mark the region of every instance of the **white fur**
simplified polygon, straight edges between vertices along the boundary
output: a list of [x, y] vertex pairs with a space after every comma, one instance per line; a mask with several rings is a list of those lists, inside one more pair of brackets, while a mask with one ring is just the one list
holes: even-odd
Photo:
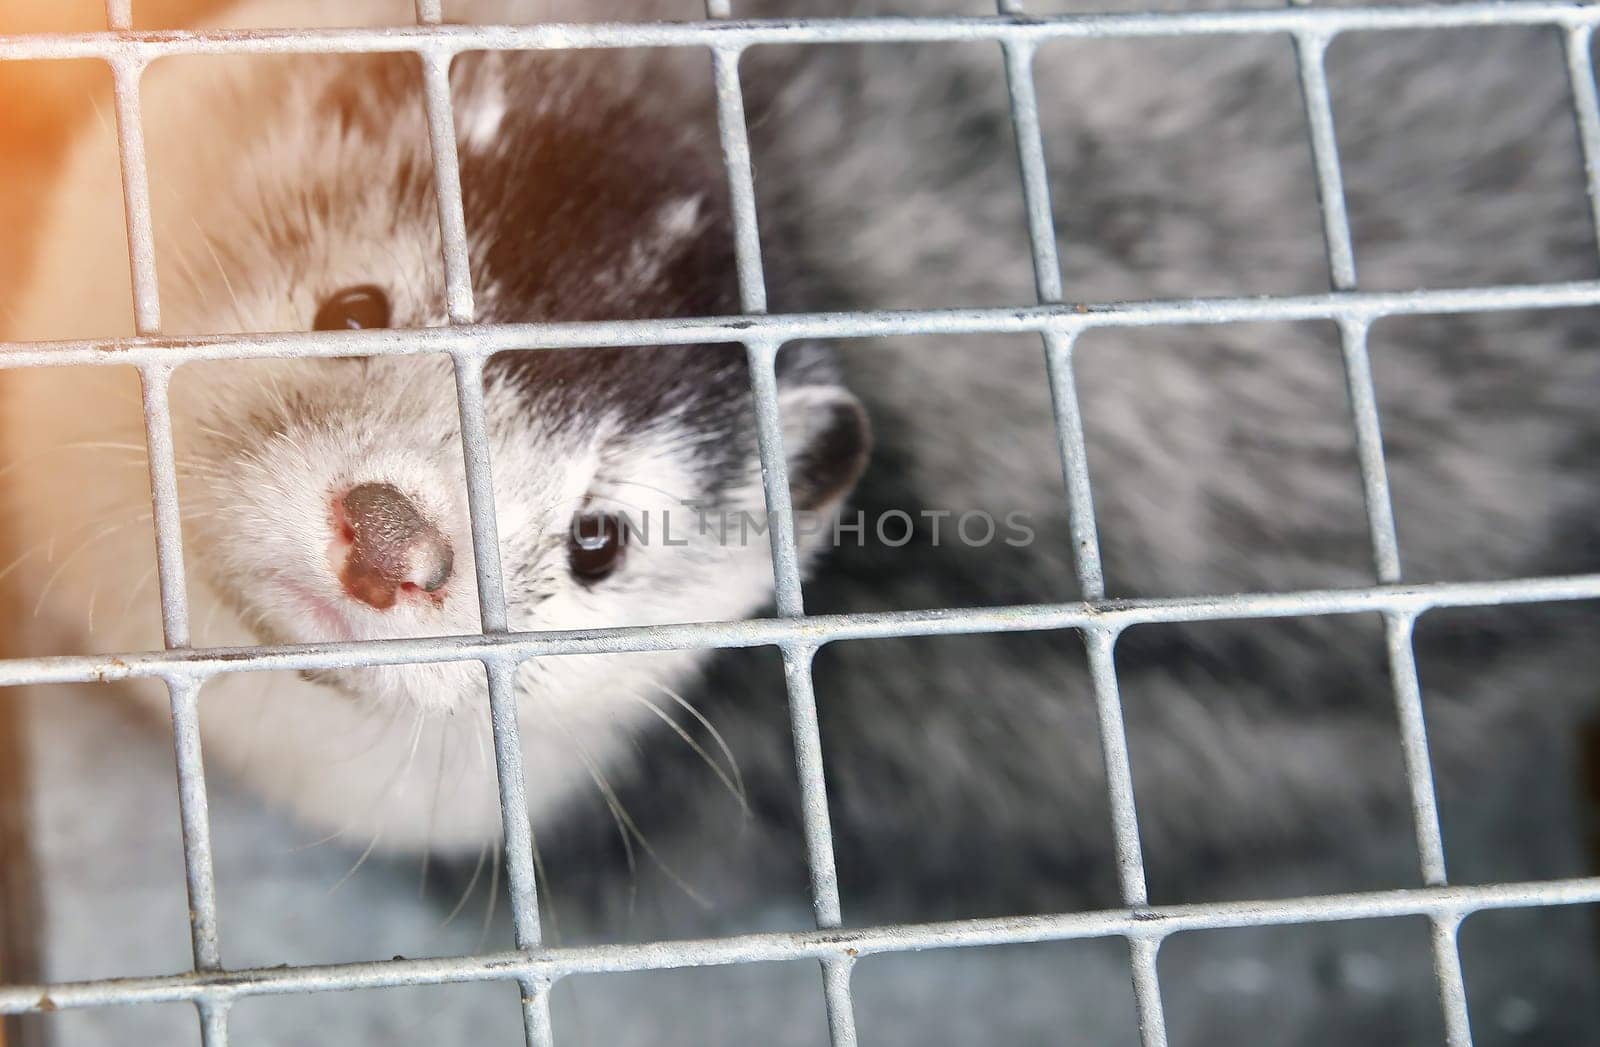
[[[478, 633], [480, 629], [453, 383], [442, 357], [348, 362], [200, 363], [181, 369], [172, 388], [195, 643], [222, 645]], [[308, 329], [320, 297], [347, 285], [378, 281], [391, 290], [399, 324], [442, 324], [438, 225], [424, 220], [403, 228], [380, 186], [315, 234], [308, 261], [289, 267], [251, 237], [246, 221], [263, 217], [284, 180], [333, 186], [369, 178], [297, 123], [241, 120], [274, 58], [187, 59], [155, 64], [144, 80], [144, 99], [165, 333]], [[284, 674], [218, 676], [206, 688], [201, 726], [208, 763], [239, 775], [317, 829], [388, 848], [475, 848], [500, 832], [481, 666], [441, 663], [339, 673], [341, 688]], [[587, 437], [490, 391], [488, 423], [511, 624], [518, 631], [732, 619], [751, 614], [772, 592], [766, 542], [723, 547], [697, 534], [687, 549], [656, 542], [630, 549], [617, 583], [585, 588], [569, 577], [562, 535], [586, 496], [654, 514], [676, 509], [692, 478], [669, 419], [643, 433], [604, 419]], [[68, 446], [77, 442], [143, 444], [134, 385], [75, 368], [7, 371], [0, 386], [0, 441], [19, 472], [7, 493], [19, 550], [71, 543], [149, 505], [138, 453]], [[633, 656], [552, 656], [521, 668], [520, 718], [530, 807], [538, 820], [591, 783], [589, 767], [608, 768], [629, 758], [628, 736], [692, 673], [703, 654], [667, 651]], [[132, 334], [115, 153], [108, 136], [90, 130], [67, 160], [10, 337], [36, 339]], [[26, 555], [18, 569], [67, 649], [143, 650], [161, 646], [148, 523], [91, 540], [71, 556]], [[344, 595], [336, 578], [329, 508], [332, 491], [360, 482], [389, 482], [404, 491], [453, 543], [457, 564], [438, 608], [421, 599], [379, 612]], [[664, 209], [654, 240], [680, 240], [701, 220], [698, 197]], [[507, 102], [477, 104], [461, 130], [467, 145], [491, 139]], [[392, 149], [426, 148], [420, 108], [393, 128]], [[229, 17], [258, 25], [306, 21], [258, 3]], [[760, 505], [759, 475], [753, 464], [735, 509]], [[658, 254], [652, 241], [624, 278], [645, 279]], [[293, 90], [314, 91], [327, 65], [309, 63]], [[253, 418], [282, 416], [279, 432], [255, 434]], [[281, 407], [298, 396], [320, 405], [306, 417]], [[149, 684], [133, 688], [158, 712], [165, 697]], [[602, 460], [611, 482], [603, 492], [589, 489]], [[100, 609], [90, 638], [88, 607]]]

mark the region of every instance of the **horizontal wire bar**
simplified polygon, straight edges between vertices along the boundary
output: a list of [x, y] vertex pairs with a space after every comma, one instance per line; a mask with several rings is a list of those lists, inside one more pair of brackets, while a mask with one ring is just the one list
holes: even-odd
[[1370, 322], [1393, 317], [1593, 307], [1600, 304], [1600, 281], [1432, 290], [1047, 305], [940, 310], [883, 310], [622, 321], [544, 322], [424, 328], [67, 340], [39, 342], [0, 342], [0, 367], [159, 364], [173, 366], [200, 360], [391, 355], [445, 353], [462, 359], [514, 350], [596, 347], [637, 347], [778, 340], [873, 338], [900, 335], [998, 334], [1059, 332], [1073, 334], [1097, 329], [1317, 320]]
[[203, 678], [227, 672], [325, 669], [454, 661], [515, 661], [560, 654], [628, 653], [696, 648], [731, 648], [921, 636], [1097, 628], [1121, 631], [1136, 625], [1388, 612], [1418, 615], [1432, 609], [1600, 599], [1600, 574], [1461, 583], [1422, 583], [1362, 588], [1229, 595], [812, 616], [449, 637], [430, 637], [236, 648], [208, 648], [109, 655], [57, 656], [0, 660], [0, 687], [180, 676]]
[[541, 949], [531, 954], [513, 952], [446, 958], [375, 961], [332, 965], [275, 967], [109, 980], [0, 987], [0, 1014], [127, 1004], [233, 999], [249, 996], [495, 980], [558, 979], [565, 976], [808, 959], [832, 960], [919, 950], [1115, 937], [1151, 942], [1182, 932], [1415, 916], [1436, 917], [1453, 922], [1476, 911], [1600, 903], [1600, 877], [1462, 887], [1422, 888], [1281, 899], [1239, 901], [860, 928], [753, 934], [715, 938]]
[[179, 30], [0, 36], [0, 60], [23, 60], [126, 57], [148, 60], [183, 54], [432, 52], [446, 54], [475, 50], [551, 50], [707, 46], [728, 49], [774, 44], [867, 43], [922, 43], [989, 41], [1041, 44], [1059, 39], [1200, 36], [1314, 32], [1325, 36], [1350, 31], [1537, 25], [1572, 27], [1600, 24], [1600, 8], [1581, 2], [1475, 2], [1408, 6], [1330, 8], [1318, 7], [1028, 16], [717, 20], [665, 23], [550, 23], [526, 25], [434, 25], [373, 28]]

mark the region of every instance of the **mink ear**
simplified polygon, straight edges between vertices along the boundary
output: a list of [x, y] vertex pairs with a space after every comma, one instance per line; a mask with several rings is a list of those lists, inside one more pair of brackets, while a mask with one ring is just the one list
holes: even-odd
[[780, 390], [779, 402], [793, 506], [796, 511], [818, 512], [830, 508], [847, 496], [866, 467], [871, 447], [870, 423], [860, 402], [842, 386], [802, 384]]

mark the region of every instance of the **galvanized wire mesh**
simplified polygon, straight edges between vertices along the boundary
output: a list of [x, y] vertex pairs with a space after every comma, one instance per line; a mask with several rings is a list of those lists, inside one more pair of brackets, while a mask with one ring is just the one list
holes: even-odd
[[[1376, 294], [1359, 292], [1324, 60], [1329, 43], [1343, 31], [1519, 25], [1550, 26], [1562, 31], [1595, 224], [1600, 231], [1600, 111], [1590, 50], [1600, 8], [1560, 2], [1027, 17], [1014, 0], [1002, 0], [996, 17], [731, 22], [727, 0], [708, 0], [708, 21], [694, 24], [441, 26], [439, 0], [418, 0], [416, 28], [149, 32], [131, 30], [130, 0], [106, 0], [110, 32], [0, 38], [0, 60], [96, 58], [112, 67], [138, 336], [115, 340], [0, 344], [0, 367], [132, 364], [142, 379], [166, 650], [156, 653], [0, 660], [0, 686], [159, 677], [170, 690], [195, 970], [173, 975], [0, 988], [0, 1014], [176, 1000], [195, 1004], [207, 1047], [226, 1044], [229, 1006], [255, 995], [498, 979], [519, 982], [528, 1043], [552, 1044], [549, 989], [567, 974], [802, 959], [820, 960], [833, 1044], [855, 1044], [850, 969], [860, 956], [905, 950], [1116, 936], [1128, 940], [1141, 1039], [1149, 1047], [1167, 1042], [1156, 962], [1162, 941], [1180, 931], [1413, 915], [1427, 916], [1448, 1043], [1472, 1042], [1456, 933], [1465, 916], [1486, 909], [1600, 902], [1600, 878], [1458, 887], [1448, 885], [1411, 637], [1417, 615], [1434, 608], [1600, 598], [1600, 575], [1408, 586], [1403, 580], [1366, 346], [1370, 324], [1388, 316], [1600, 306], [1600, 281]], [[447, 661], [479, 661], [487, 671], [516, 951], [449, 958], [231, 970], [222, 963], [197, 710], [197, 692], [210, 677], [231, 672]], [[483, 630], [480, 636], [226, 649], [191, 649], [168, 394], [173, 369], [190, 360], [443, 353], [454, 360]], [[810, 667], [817, 649], [833, 640], [1011, 630], [1076, 630], [1087, 646], [1107, 773], [1123, 909], [1110, 911], [843, 930]], [[151, 60], [175, 54], [408, 52], [420, 56], [438, 193], [450, 327], [431, 329], [163, 338], [139, 101], [139, 78]], [[512, 680], [520, 661], [562, 654], [775, 645], [783, 655], [802, 796], [817, 931], [555, 949], [542, 945]], [[1421, 889], [1203, 905], [1151, 906], [1148, 900], [1113, 653], [1120, 633], [1134, 624], [1362, 613], [1382, 614], [1423, 880]], [[750, 621], [521, 634], [508, 631], [484, 426], [483, 362], [500, 349], [669, 345], [704, 341], [745, 344], [754, 388], [776, 581], [776, 617]], [[805, 617], [776, 397], [775, 356], [792, 339], [953, 332], [1037, 332], [1047, 354], [1082, 603]], [[1359, 589], [1148, 600], [1106, 600], [1071, 359], [1076, 337], [1093, 328], [1325, 319], [1339, 325], [1373, 556], [1375, 585]], [[448, 79], [449, 62], [462, 51], [578, 48], [695, 47], [710, 51], [734, 222], [743, 316], [683, 320], [475, 325]], [[1039, 304], [1028, 308], [768, 315], [738, 60], [755, 44], [994, 41], [1004, 51]], [[1296, 48], [1333, 289], [1328, 295], [1099, 304], [1070, 303], [1062, 287], [1032, 65], [1039, 45], [1062, 38], [1224, 35], [1288, 35]]]

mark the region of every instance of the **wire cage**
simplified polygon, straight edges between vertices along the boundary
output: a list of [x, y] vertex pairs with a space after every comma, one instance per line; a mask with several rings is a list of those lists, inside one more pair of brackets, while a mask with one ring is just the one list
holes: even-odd
[[[439, 0], [418, 0], [414, 28], [149, 32], [132, 30], [130, 0], [106, 0], [109, 32], [0, 37], [0, 61], [94, 58], [111, 66], [138, 336], [107, 341], [0, 344], [0, 367], [132, 364], [141, 375], [165, 651], [0, 661], [0, 686], [157, 678], [170, 690], [194, 970], [171, 975], [0, 987], [0, 1015], [118, 1004], [186, 1002], [196, 1006], [206, 1047], [226, 1045], [231, 1004], [256, 995], [493, 980], [518, 983], [528, 1044], [551, 1045], [550, 988], [565, 975], [808, 959], [819, 961], [832, 1044], [856, 1044], [850, 973], [859, 956], [910, 950], [1105, 937], [1127, 940], [1141, 1041], [1148, 1047], [1168, 1042], [1156, 961], [1164, 939], [1180, 931], [1406, 916], [1427, 917], [1447, 1042], [1459, 1047], [1472, 1043], [1457, 933], [1463, 918], [1480, 910], [1600, 902], [1600, 878], [1451, 887], [1448, 883], [1412, 641], [1414, 621], [1428, 609], [1600, 598], [1600, 574], [1478, 583], [1407, 584], [1403, 579], [1367, 349], [1368, 327], [1386, 317], [1600, 306], [1600, 281], [1369, 294], [1359, 290], [1324, 58], [1331, 41], [1345, 31], [1518, 25], [1552, 27], [1562, 32], [1592, 214], [1600, 231], [1600, 107], [1590, 49], [1600, 8], [1576, 2], [1472, 3], [1402, 7], [1276, 9], [1033, 17], [1009, 0], [992, 17], [765, 21], [733, 21], [728, 0], [708, 0], [706, 21], [691, 23], [482, 26], [442, 25]], [[223, 965], [197, 708], [199, 688], [217, 674], [444, 661], [477, 661], [486, 668], [516, 950], [491, 955], [233, 970]], [[175, 368], [192, 360], [446, 353], [454, 364], [483, 634], [470, 636], [225, 649], [191, 647], [168, 389]], [[449, 327], [425, 329], [163, 338], [139, 97], [140, 75], [152, 60], [179, 54], [410, 52], [420, 57], [444, 249]], [[818, 649], [836, 640], [1013, 631], [1076, 631], [1086, 646], [1107, 773], [1122, 909], [843, 930], [810, 665]], [[684, 941], [557, 948], [542, 944], [512, 678], [521, 661], [561, 654], [772, 646], [783, 656], [817, 929]], [[1382, 615], [1423, 885], [1413, 889], [1197, 905], [1149, 905], [1113, 652], [1121, 632], [1137, 624], [1365, 613]], [[776, 615], [761, 620], [538, 633], [509, 632], [491, 491], [482, 384], [485, 360], [501, 349], [644, 346], [703, 342], [742, 343], [751, 368], [776, 584]], [[922, 333], [1033, 333], [1041, 339], [1047, 362], [1082, 602], [980, 609], [805, 616], [773, 368], [779, 348], [792, 340]], [[1365, 588], [1171, 599], [1106, 600], [1071, 356], [1076, 338], [1090, 329], [1316, 319], [1338, 325], [1371, 545], [1374, 584]], [[448, 78], [452, 58], [466, 51], [626, 47], [703, 49], [713, 63], [722, 151], [730, 190], [743, 315], [684, 320], [476, 325]], [[768, 314], [739, 65], [744, 50], [769, 43], [997, 43], [1004, 53], [1038, 302], [1027, 308]], [[1332, 285], [1327, 295], [1085, 304], [1068, 299], [1060, 274], [1032, 61], [1041, 44], [1065, 38], [1195, 37], [1229, 34], [1289, 36], [1295, 46]]]

